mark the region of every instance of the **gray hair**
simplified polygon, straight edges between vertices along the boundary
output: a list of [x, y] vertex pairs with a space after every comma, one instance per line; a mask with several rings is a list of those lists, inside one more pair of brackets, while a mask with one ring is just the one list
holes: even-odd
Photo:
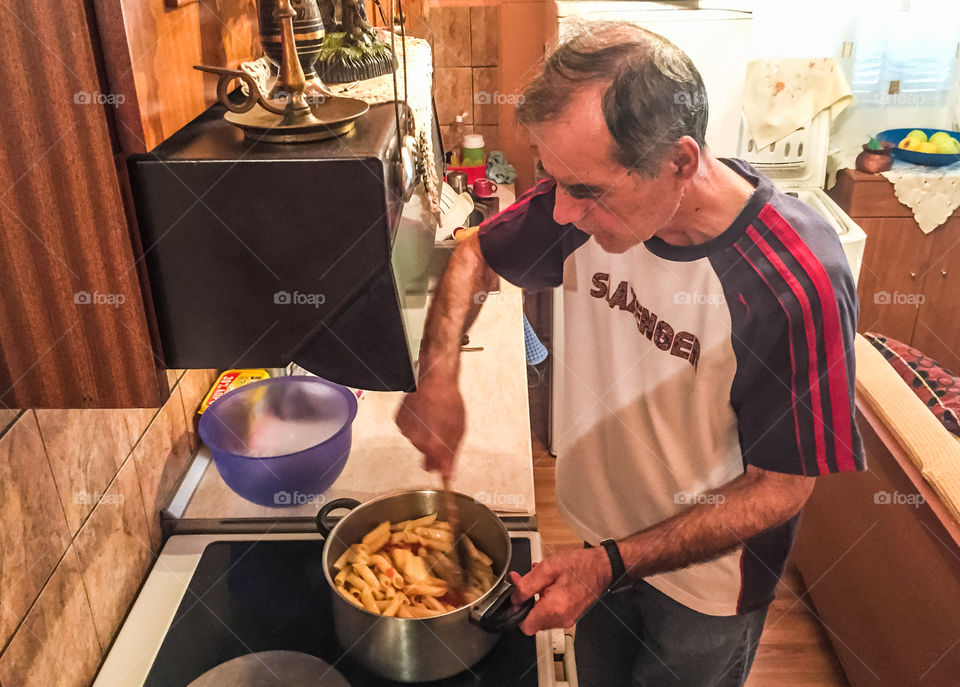
[[666, 153], [679, 138], [689, 135], [703, 148], [708, 115], [708, 103], [702, 77], [688, 56], [665, 37], [621, 20], [583, 23], [545, 59], [540, 72], [525, 89], [516, 109], [516, 120], [523, 125], [543, 123], [560, 118], [577, 89], [591, 83], [610, 83], [602, 99], [603, 116], [616, 145], [613, 156], [622, 166], [648, 176], [655, 176]]

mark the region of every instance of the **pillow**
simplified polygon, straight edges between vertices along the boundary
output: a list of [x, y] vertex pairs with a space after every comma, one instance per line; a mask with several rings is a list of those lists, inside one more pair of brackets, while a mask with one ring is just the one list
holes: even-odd
[[875, 333], [868, 332], [863, 335], [877, 349], [932, 412], [948, 431], [960, 438], [960, 379], [933, 360], [916, 349], [898, 340]]

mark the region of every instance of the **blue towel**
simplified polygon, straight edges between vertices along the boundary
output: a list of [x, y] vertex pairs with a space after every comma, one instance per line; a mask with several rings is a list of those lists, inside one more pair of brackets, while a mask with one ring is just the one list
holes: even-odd
[[548, 352], [539, 339], [524, 314], [523, 320], [524, 324], [524, 332], [526, 355], [527, 362], [531, 365], [536, 365], [544, 361], [548, 357]]
[[509, 164], [503, 152], [499, 151], [490, 151], [486, 170], [486, 176], [498, 183], [513, 183], [516, 178], [516, 171], [514, 167]]

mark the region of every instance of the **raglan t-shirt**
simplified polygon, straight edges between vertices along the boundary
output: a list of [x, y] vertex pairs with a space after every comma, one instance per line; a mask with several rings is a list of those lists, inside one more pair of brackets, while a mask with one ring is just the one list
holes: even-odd
[[[556, 490], [560, 513], [575, 532], [594, 546], [606, 538], [621, 539], [647, 528], [695, 504], [715, 504], [717, 496], [703, 493], [741, 476], [749, 465], [776, 472], [810, 476], [865, 469], [861, 443], [854, 421], [854, 339], [858, 308], [855, 285], [835, 229], [812, 208], [775, 188], [767, 178], [741, 160], [723, 160], [756, 188], [735, 221], [720, 235], [703, 244], [677, 247], [655, 237], [620, 254], [609, 254], [574, 226], [553, 222], [555, 183], [546, 179], [520, 197], [516, 203], [480, 227], [480, 246], [486, 262], [508, 281], [531, 290], [563, 284], [563, 365], [557, 381], [563, 387], [553, 442], [557, 451]], [[789, 551], [799, 515], [713, 560], [645, 578], [651, 585], [694, 610], [713, 616], [745, 613], [770, 603]]]

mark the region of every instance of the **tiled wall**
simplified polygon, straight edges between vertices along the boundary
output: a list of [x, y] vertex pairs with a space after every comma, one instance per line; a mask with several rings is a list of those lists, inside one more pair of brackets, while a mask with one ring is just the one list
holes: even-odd
[[500, 148], [497, 96], [500, 92], [500, 5], [431, 7], [426, 23], [420, 17], [413, 17], [412, 34], [429, 39], [434, 53], [435, 75], [434, 91], [438, 117], [445, 149], [449, 150], [453, 143], [448, 135], [457, 114], [465, 113], [466, 133], [474, 132], [483, 134], [487, 151]]
[[194, 412], [217, 375], [213, 370], [168, 371], [172, 393], [161, 409], [107, 410], [49, 410], [5, 411], [0, 417], [0, 650], [0, 685], [11, 687], [89, 685], [153, 562], [161, 543], [159, 512], [196, 450]]

